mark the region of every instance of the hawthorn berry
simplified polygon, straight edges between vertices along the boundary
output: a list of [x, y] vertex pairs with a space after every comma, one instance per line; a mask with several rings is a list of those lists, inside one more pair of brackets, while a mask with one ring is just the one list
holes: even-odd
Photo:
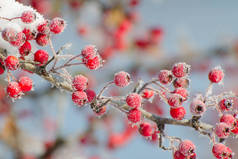
[[145, 89], [144, 89], [142, 93], [142, 97], [146, 99], [148, 99], [154, 96], [154, 91], [153, 90]]
[[233, 115], [229, 114], [223, 114], [220, 119], [220, 122], [223, 122], [231, 126], [232, 127], [236, 125], [236, 121]]
[[186, 155], [185, 157], [178, 149], [177, 152], [176, 150], [173, 156], [174, 156], [174, 159], [186, 159]]
[[90, 89], [86, 89], [88, 90], [85, 90], [86, 95], [87, 93], [87, 98], [89, 103], [93, 101], [95, 99], [96, 95], [95, 91]]
[[19, 61], [17, 57], [13, 56], [8, 56], [5, 60], [5, 64], [6, 68], [13, 71], [14, 70], [16, 70], [19, 66]]
[[17, 34], [16, 30], [12, 28], [5, 28], [2, 32], [2, 37], [4, 40], [9, 42], [14, 40]]
[[182, 88], [187, 88], [189, 85], [189, 79], [183, 77], [181, 78], [177, 78], [173, 81], [173, 85], [175, 88], [184, 87]]
[[44, 21], [37, 26], [37, 31], [40, 33], [44, 34], [48, 34], [50, 32], [49, 23], [50, 23], [49, 20], [46, 20]]
[[190, 112], [193, 113], [191, 114], [195, 116], [199, 116], [203, 115], [203, 114], [206, 110], [206, 105], [202, 100], [198, 99], [194, 98], [196, 99], [193, 99], [190, 105]]
[[101, 116], [106, 113], [106, 106], [101, 106], [103, 107], [98, 108], [95, 113], [99, 116]]
[[214, 131], [216, 135], [220, 138], [227, 138], [230, 134], [231, 129], [230, 125], [227, 124], [223, 122], [219, 122], [221, 123], [216, 124]]
[[228, 147], [221, 143], [217, 143], [213, 145], [212, 152], [214, 156], [218, 159], [231, 159], [232, 157], [232, 150]]
[[187, 89], [180, 87], [178, 88], [176, 88], [172, 93], [181, 95], [183, 97], [183, 101], [186, 101], [188, 98], [188, 94], [189, 94], [187, 90]]
[[35, 52], [34, 57], [34, 61], [41, 63], [41, 65], [43, 65], [47, 63], [49, 57], [48, 52], [47, 52], [43, 50], [39, 50]]
[[50, 31], [54, 33], [54, 34], [58, 34], [62, 32], [63, 32], [63, 31], [65, 27], [65, 22], [62, 18], [56, 17], [58, 18], [54, 18], [50, 23], [49, 28], [50, 26]]
[[36, 40], [36, 43], [41, 46], [46, 46], [49, 42], [49, 35], [40, 33], [38, 33], [35, 40]]
[[114, 82], [116, 86], [120, 87], [124, 87], [128, 85], [129, 85], [131, 79], [129, 74], [127, 72], [121, 71], [117, 73], [114, 75]]
[[186, 113], [186, 112], [185, 108], [181, 106], [182, 107], [173, 108], [171, 107], [170, 109], [170, 113], [171, 117], [177, 120], [182, 120], [184, 117]]
[[10, 40], [9, 43], [14, 46], [16, 47], [20, 47], [21, 45], [25, 43], [26, 38], [24, 33], [22, 32], [18, 32], [20, 33], [17, 33], [15, 37], [13, 38], [15, 39]]
[[224, 77], [224, 73], [222, 69], [220, 67], [216, 67], [210, 71], [208, 76], [209, 80], [213, 83], [218, 83], [222, 81]]
[[73, 87], [75, 90], [82, 91], [86, 90], [88, 85], [88, 78], [82, 75], [79, 75], [75, 76], [72, 82]]
[[161, 70], [158, 76], [158, 79], [161, 84], [167, 84], [171, 83], [172, 79], [173, 81], [173, 76], [171, 72], [172, 71], [166, 70]]
[[93, 45], [89, 45], [85, 46], [82, 50], [81, 53], [83, 57], [83, 58], [88, 59], [92, 59], [98, 54], [97, 51], [96, 47]]
[[233, 103], [233, 99], [232, 99], [225, 98], [221, 100], [218, 104], [221, 111], [227, 111], [231, 109], [232, 109], [234, 101]]
[[185, 156], [190, 156], [195, 153], [195, 145], [191, 142], [193, 141], [187, 140], [183, 140], [185, 141], [181, 141], [178, 147], [180, 149], [178, 149], [180, 153], [181, 153]]
[[29, 55], [30, 51], [31, 53], [32, 46], [31, 48], [31, 43], [27, 41], [20, 47], [19, 46], [19, 51], [20, 55], [24, 57], [25, 56]]
[[6, 90], [8, 95], [13, 98], [17, 98], [21, 96], [22, 91], [20, 85], [16, 82], [9, 82]]
[[87, 95], [84, 91], [76, 91], [72, 93], [72, 100], [76, 105], [80, 106], [80, 107], [84, 105], [88, 102]]
[[168, 104], [172, 107], [174, 108], [177, 107], [181, 106], [181, 105], [183, 101], [183, 97], [181, 95], [177, 94], [170, 94], [167, 99]]
[[152, 134], [152, 128], [151, 124], [147, 122], [144, 122], [140, 124], [139, 127], [139, 131], [142, 136], [147, 137], [151, 136]]
[[133, 93], [129, 94], [126, 98], [126, 102], [128, 105], [129, 106], [133, 108], [137, 108], [141, 106], [142, 99], [140, 95], [136, 93]]
[[36, 35], [36, 32], [34, 31], [29, 30], [31, 29], [24, 28], [22, 32], [24, 33], [27, 41], [30, 40], [31, 40], [35, 39]]
[[140, 121], [141, 117], [141, 111], [135, 108], [136, 109], [132, 109], [128, 112], [127, 117], [130, 122], [134, 123], [138, 123]]
[[21, 18], [22, 22], [27, 23], [32, 23], [36, 18], [35, 12], [34, 14], [32, 11], [24, 11], [21, 16]]
[[86, 65], [86, 67], [92, 70], [96, 70], [102, 66], [102, 60], [100, 56], [98, 55], [94, 57], [95, 58], [83, 60], [85, 65]]
[[5, 68], [4, 65], [0, 64], [0, 75], [1, 75], [5, 72]]
[[185, 63], [176, 63], [172, 68], [172, 72], [175, 77], [180, 78], [186, 76], [190, 71], [190, 65], [188, 65]]
[[26, 76], [22, 76], [21, 78], [20, 76], [19, 82], [18, 82], [21, 89], [23, 93], [26, 92], [31, 91], [33, 86], [33, 82], [32, 79]]

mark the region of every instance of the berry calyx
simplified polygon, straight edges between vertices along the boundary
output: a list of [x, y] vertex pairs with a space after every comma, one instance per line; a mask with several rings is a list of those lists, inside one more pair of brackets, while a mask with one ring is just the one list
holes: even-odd
[[196, 99], [193, 99], [190, 105], [190, 112], [193, 113], [191, 114], [195, 116], [199, 116], [203, 115], [203, 114], [206, 110], [206, 106], [204, 102], [202, 100], [198, 99], [194, 98]]

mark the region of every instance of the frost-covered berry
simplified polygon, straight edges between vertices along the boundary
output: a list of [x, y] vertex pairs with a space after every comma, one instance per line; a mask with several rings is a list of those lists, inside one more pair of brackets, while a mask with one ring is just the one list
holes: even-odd
[[17, 57], [13, 56], [8, 56], [5, 60], [5, 65], [7, 69], [12, 70], [16, 70], [19, 66], [19, 61]]
[[84, 91], [76, 91], [72, 93], [72, 100], [76, 105], [81, 106], [82, 106], [88, 102], [87, 95]]
[[16, 34], [15, 38], [9, 41], [9, 42], [12, 46], [19, 47], [22, 45], [24, 44], [22, 43], [25, 43], [26, 38], [24, 33], [22, 32], [20, 32]]
[[25, 28], [24, 28], [22, 32], [25, 34], [26, 40], [26, 41], [35, 39], [36, 36], [36, 32], [34, 31], [29, 30], [31, 29]]
[[194, 98], [196, 99], [193, 99], [190, 105], [190, 112], [193, 113], [191, 114], [195, 116], [199, 116], [203, 115], [203, 114], [206, 110], [206, 106], [204, 102], [202, 100], [198, 99]]
[[26, 92], [31, 91], [33, 86], [33, 82], [32, 79], [26, 76], [22, 76], [21, 78], [20, 76], [19, 82], [18, 82], [20, 87], [22, 91], [22, 92]]
[[128, 105], [129, 106], [133, 108], [137, 108], [141, 106], [142, 99], [140, 95], [136, 93], [133, 93], [129, 94], [126, 98], [126, 102]]
[[137, 109], [132, 109], [128, 112], [127, 116], [128, 120], [133, 123], [138, 123], [140, 121], [141, 117], [141, 111]]
[[218, 159], [231, 159], [232, 157], [232, 150], [228, 147], [221, 143], [217, 143], [213, 145], [212, 152], [214, 156]]
[[144, 89], [142, 93], [142, 97], [146, 99], [148, 99], [154, 96], [154, 91], [153, 90], [145, 89]]
[[97, 51], [96, 47], [93, 45], [89, 45], [85, 46], [82, 50], [81, 53], [83, 57], [84, 58], [88, 59], [92, 59], [98, 54]]
[[144, 122], [140, 124], [139, 127], [139, 131], [142, 136], [147, 137], [151, 136], [152, 134], [152, 128], [151, 124], [147, 122]]
[[99, 108], [98, 109], [95, 113], [99, 116], [101, 116], [105, 114], [106, 112], [106, 108], [108, 107], [105, 106], [103, 106]]
[[72, 82], [73, 87], [75, 90], [82, 91], [86, 90], [88, 85], [88, 78], [82, 75], [79, 75], [75, 76]]
[[170, 108], [170, 114], [172, 118], [178, 120], [182, 120], [184, 117], [186, 113], [186, 112], [185, 108], [181, 106], [181, 107], [174, 108]]
[[234, 101], [233, 103], [233, 99], [229, 99], [225, 98], [221, 100], [218, 104], [221, 111], [227, 111], [232, 109]]
[[89, 103], [93, 101], [96, 96], [96, 94], [94, 90], [88, 89], [84, 92], [86, 92], [88, 101]]
[[185, 157], [178, 149], [177, 152], [176, 150], [173, 156], [174, 156], [174, 159], [186, 159], [186, 155]]
[[181, 105], [183, 101], [183, 97], [181, 95], [177, 94], [170, 94], [167, 99], [168, 104], [172, 107], [174, 108], [177, 107], [181, 106]]
[[223, 114], [220, 119], [220, 122], [223, 122], [231, 126], [232, 128], [235, 124], [236, 126], [236, 121], [233, 115], [229, 114]]
[[50, 22], [49, 28], [50, 26], [50, 31], [54, 33], [54, 34], [58, 34], [62, 32], [63, 32], [63, 31], [65, 27], [65, 21], [61, 18], [57, 18], [59, 17], [55, 18]]
[[36, 43], [41, 46], [46, 46], [49, 42], [49, 36], [46, 34], [38, 33], [35, 40], [36, 40]]
[[43, 65], [47, 63], [49, 57], [48, 52], [47, 52], [43, 50], [39, 50], [35, 52], [34, 57], [34, 61], [41, 63], [41, 65]]
[[6, 90], [8, 95], [13, 98], [17, 98], [21, 96], [22, 91], [21, 88], [17, 82], [9, 82], [9, 83]]
[[[4, 64], [3, 66], [0, 62], [0, 75], [2, 75], [5, 71], [5, 69]], [[1, 61], [1, 60], [0, 59], [0, 61]]]
[[95, 57], [91, 59], [83, 60], [87, 68], [91, 69], [92, 70], [96, 70], [102, 66], [102, 60], [100, 56], [98, 55], [96, 56]]
[[19, 51], [20, 55], [24, 57], [25, 56], [29, 55], [30, 51], [31, 53], [32, 46], [31, 48], [31, 43], [27, 41], [20, 47], [19, 46]]
[[193, 141], [187, 140], [183, 140], [185, 141], [181, 141], [178, 147], [179, 152], [183, 154], [184, 156], [188, 156], [192, 155], [195, 151], [195, 145], [191, 142]]
[[172, 79], [173, 79], [173, 75], [172, 75], [171, 71], [167, 70], [161, 70], [158, 76], [158, 79], [161, 84], [167, 84], [171, 83]]
[[189, 85], [189, 79], [182, 77], [184, 78], [176, 78], [173, 82], [173, 86], [176, 88], [180, 87], [187, 88]]
[[172, 72], [175, 77], [180, 78], [186, 76], [190, 71], [190, 65], [188, 65], [185, 63], [176, 63], [172, 68]]
[[34, 14], [32, 11], [24, 11], [21, 16], [21, 18], [22, 22], [27, 23], [32, 23], [36, 18], [35, 12]]
[[48, 34], [50, 31], [49, 24], [49, 20], [46, 20], [44, 21], [37, 26], [37, 31], [40, 33], [44, 34]]
[[183, 97], [183, 101], [186, 101], [188, 98], [188, 94], [189, 94], [187, 90], [187, 89], [180, 87], [176, 89], [171, 93], [182, 95], [181, 96]]
[[230, 131], [231, 129], [230, 125], [227, 124], [223, 122], [216, 124], [216, 126], [214, 130], [215, 134], [220, 138], [226, 138], [230, 135]]
[[222, 69], [220, 67], [216, 67], [210, 71], [208, 76], [209, 80], [213, 83], [218, 83], [222, 81], [224, 77], [224, 73]]
[[131, 79], [129, 74], [127, 72], [121, 71], [117, 73], [114, 75], [114, 81], [115, 85], [120, 87], [124, 87], [128, 85], [129, 85], [130, 81], [130, 79]]
[[4, 40], [9, 42], [14, 40], [17, 34], [16, 30], [12, 28], [5, 28], [2, 32], [2, 37]]

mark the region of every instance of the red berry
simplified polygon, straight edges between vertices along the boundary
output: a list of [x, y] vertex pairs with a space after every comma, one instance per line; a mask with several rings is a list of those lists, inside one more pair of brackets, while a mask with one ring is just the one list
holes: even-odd
[[225, 98], [226, 99], [221, 100], [218, 105], [219, 105], [220, 110], [223, 111], [227, 111], [231, 109], [232, 109], [234, 101], [233, 103], [233, 99], [229, 99]]
[[184, 117], [186, 113], [186, 112], [185, 108], [181, 106], [181, 107], [174, 108], [170, 108], [170, 113], [171, 117], [177, 120], [182, 120]]
[[76, 105], [81, 106], [82, 106], [88, 102], [87, 95], [85, 92], [81, 91], [76, 91], [74, 92], [73, 92], [72, 96], [72, 100]]
[[208, 76], [210, 81], [213, 83], [218, 83], [222, 81], [224, 77], [224, 75], [223, 71], [220, 67], [216, 67], [210, 71]]
[[181, 106], [181, 105], [183, 101], [183, 97], [181, 95], [177, 94], [170, 94], [167, 100], [169, 105], [174, 108], [177, 107]]
[[9, 42], [14, 40], [17, 34], [16, 30], [12, 28], [5, 28], [2, 32], [2, 37], [4, 40]]
[[0, 65], [0, 75], [1, 75], [5, 72], [5, 68], [1, 63]]
[[220, 138], [226, 138], [230, 135], [230, 131], [231, 129], [230, 125], [227, 124], [223, 122], [216, 124], [216, 126], [214, 130], [215, 134]]
[[217, 143], [213, 145], [212, 152], [214, 156], [218, 159], [231, 159], [232, 157], [232, 153], [231, 149], [224, 145], [225, 144], [219, 143]]
[[48, 44], [49, 42], [49, 36], [46, 34], [38, 33], [35, 40], [36, 40], [36, 43], [41, 46], [44, 46]]
[[142, 93], [143, 93], [142, 96], [143, 98], [148, 99], [154, 96], [154, 91], [153, 90], [145, 89], [144, 89]]
[[141, 103], [142, 99], [140, 95], [136, 93], [132, 93], [128, 95], [126, 99], [126, 103], [129, 104], [127, 105], [133, 108], [137, 108], [141, 106]]
[[22, 91], [25, 92], [31, 91], [32, 89], [33, 84], [32, 79], [28, 78], [30, 77], [24, 76], [20, 78], [19, 81], [19, 86], [20, 86]]
[[32, 11], [24, 11], [21, 16], [21, 18], [22, 22], [27, 23], [32, 23], [36, 18], [35, 12], [34, 14]]
[[8, 56], [5, 60], [5, 65], [7, 69], [12, 70], [16, 70], [19, 66], [19, 62], [18, 58], [17, 58], [14, 56]]
[[63, 31], [65, 27], [65, 21], [63, 19], [56, 17], [58, 18], [54, 18], [50, 23], [50, 27], [49, 25], [50, 29], [50, 31], [56, 34], [58, 34], [62, 32], [63, 32]]
[[129, 121], [133, 123], [136, 123], [140, 121], [141, 117], [141, 111], [137, 109], [132, 109], [128, 112], [127, 116]]
[[25, 34], [26, 40], [31, 40], [35, 39], [36, 35], [36, 32], [34, 31], [29, 30], [31, 29], [24, 28], [24, 30], [22, 32]]
[[190, 65], [188, 65], [185, 63], [176, 63], [172, 68], [172, 72], [175, 77], [180, 78], [185, 76], [189, 73], [190, 69]]
[[88, 101], [89, 103], [93, 101], [96, 96], [96, 94], [94, 90], [88, 89], [84, 92], [86, 92]]
[[96, 47], [93, 45], [88, 45], [86, 46], [85, 46], [81, 52], [82, 56], [86, 59], [93, 59], [97, 54], [98, 56], [98, 53]]
[[15, 38], [9, 41], [11, 45], [15, 46], [16, 47], [21, 47], [19, 46], [23, 45], [23, 43], [25, 43], [26, 38], [24, 33], [22, 32], [20, 32], [16, 34]]
[[236, 125], [236, 121], [233, 115], [229, 114], [223, 114], [220, 119], [220, 122], [223, 122], [231, 126], [232, 127]]
[[127, 72], [121, 71], [117, 73], [114, 75], [114, 81], [115, 85], [120, 87], [124, 87], [128, 85], [129, 85], [130, 81], [130, 79], [131, 79], [129, 74]]
[[173, 86], [176, 88], [180, 87], [187, 88], [189, 85], [189, 79], [185, 78], [176, 78], [173, 82]]
[[206, 106], [204, 102], [202, 100], [198, 99], [194, 98], [196, 99], [193, 99], [190, 105], [190, 112], [193, 113], [191, 114], [195, 116], [199, 116], [203, 115], [203, 114], [206, 110]]
[[82, 75], [78, 75], [76, 76], [75, 76], [72, 82], [73, 83], [73, 87], [75, 90], [82, 91], [86, 90], [88, 85], [88, 78]]
[[195, 150], [195, 145], [191, 142], [193, 141], [187, 140], [185, 140], [181, 142], [180, 143], [178, 147], [179, 148], [179, 152], [183, 154], [185, 156], [189, 156], [193, 154], [194, 154]]
[[161, 70], [158, 76], [158, 80], [159, 80], [161, 84], [168, 84], [173, 80], [173, 76], [171, 72], [172, 71], [165, 70]]
[[103, 106], [97, 110], [96, 114], [99, 116], [101, 116], [106, 113], [106, 106]]
[[187, 89], [181, 87], [176, 89], [171, 93], [182, 95], [181, 96], [183, 97], [183, 101], [186, 101], [188, 98], [188, 94], [189, 94], [187, 90]]
[[31, 43], [27, 41], [19, 48], [19, 51], [20, 55], [24, 57], [25, 56], [29, 55], [30, 51], [31, 53], [32, 46], [31, 48]]
[[101, 67], [102, 65], [102, 60], [100, 56], [99, 55], [95, 56], [95, 57], [91, 59], [87, 59], [85, 63], [86, 67], [92, 70], [95, 70]]
[[41, 65], [43, 65], [47, 63], [49, 56], [47, 52], [43, 50], [39, 50], [35, 52], [34, 57], [34, 61], [41, 63]]
[[7, 87], [7, 93], [10, 97], [15, 98], [21, 97], [20, 96], [22, 91], [18, 83], [16, 82], [9, 82], [8, 86]]
[[148, 137], [152, 135], [152, 128], [150, 123], [144, 122], [142, 123], [141, 123], [139, 127], [139, 131], [142, 136]]
[[177, 151], [175, 151], [174, 155], [174, 159], [186, 159], [186, 155], [185, 157], [178, 149]]
[[40, 33], [44, 34], [48, 34], [50, 31], [49, 24], [49, 20], [46, 20], [44, 21], [37, 26], [37, 31]]

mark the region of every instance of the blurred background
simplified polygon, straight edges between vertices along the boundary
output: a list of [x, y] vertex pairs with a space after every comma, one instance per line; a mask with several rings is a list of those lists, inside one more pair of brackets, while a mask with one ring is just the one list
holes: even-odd
[[[237, 11], [238, 1], [234, 0], [227, 1], [212, 0], [208, 1], [204, 0], [197, 1], [185, 0], [176, 1], [172, 0], [17, 0], [21, 3], [32, 6], [46, 17], [50, 19], [57, 16], [64, 18], [67, 22], [67, 27], [63, 33], [52, 40], [56, 50], [66, 43], [72, 43], [72, 47], [66, 52], [70, 54], [78, 54], [85, 45], [92, 44], [96, 45], [105, 62], [104, 67], [95, 71], [90, 71], [83, 67], [75, 67], [69, 70], [74, 75], [81, 73], [89, 78], [89, 87], [97, 92], [104, 86], [106, 82], [111, 81], [115, 72], [122, 70], [129, 72], [132, 76], [133, 82], [140, 79], [147, 81], [157, 76], [161, 69], [170, 69], [175, 62], [185, 62], [192, 65], [190, 91], [191, 97], [198, 93], [204, 93], [209, 84], [207, 76], [210, 69], [220, 64], [225, 72], [224, 85], [215, 86], [215, 94], [228, 89], [237, 92], [238, 68], [237, 62], [238, 58], [238, 30]], [[1, 76], [0, 97], [0, 117], [1, 135], [10, 140], [17, 129], [20, 135], [18, 140], [21, 150], [24, 154], [21, 159], [33, 159], [38, 157], [52, 159], [123, 159], [132, 158], [143, 159], [172, 158], [171, 152], [159, 149], [157, 143], [141, 137], [136, 130], [130, 128], [126, 120], [126, 116], [111, 107], [107, 106], [107, 113], [99, 118], [89, 107], [79, 108], [72, 103], [70, 94], [52, 87], [49, 83], [38, 77], [25, 72], [18, 72], [16, 76], [26, 74], [32, 77], [35, 82], [34, 91], [13, 103], [4, 93], [5, 77]], [[197, 158], [213, 158], [211, 151], [212, 146], [208, 139], [190, 128], [175, 126], [166, 126], [166, 134], [192, 140], [197, 147]], [[145, 103], [145, 109], [159, 115], [169, 117], [169, 108], [155, 97], [152, 103]], [[16, 151], [2, 140], [0, 146], [0, 159], [6, 159], [16, 158]], [[106, 93], [111, 96], [125, 95], [133, 88], [133, 84], [127, 88], [119, 89], [115, 87], [111, 87]], [[201, 120], [213, 124], [218, 121], [217, 111], [209, 110]], [[227, 143], [235, 152], [237, 145], [235, 140], [229, 139]], [[9, 111], [14, 112], [15, 117], [9, 116]], [[184, 105], [188, 112], [189, 101]], [[190, 118], [191, 114], [187, 113], [186, 118]], [[45, 152], [50, 152], [47, 156]]]

